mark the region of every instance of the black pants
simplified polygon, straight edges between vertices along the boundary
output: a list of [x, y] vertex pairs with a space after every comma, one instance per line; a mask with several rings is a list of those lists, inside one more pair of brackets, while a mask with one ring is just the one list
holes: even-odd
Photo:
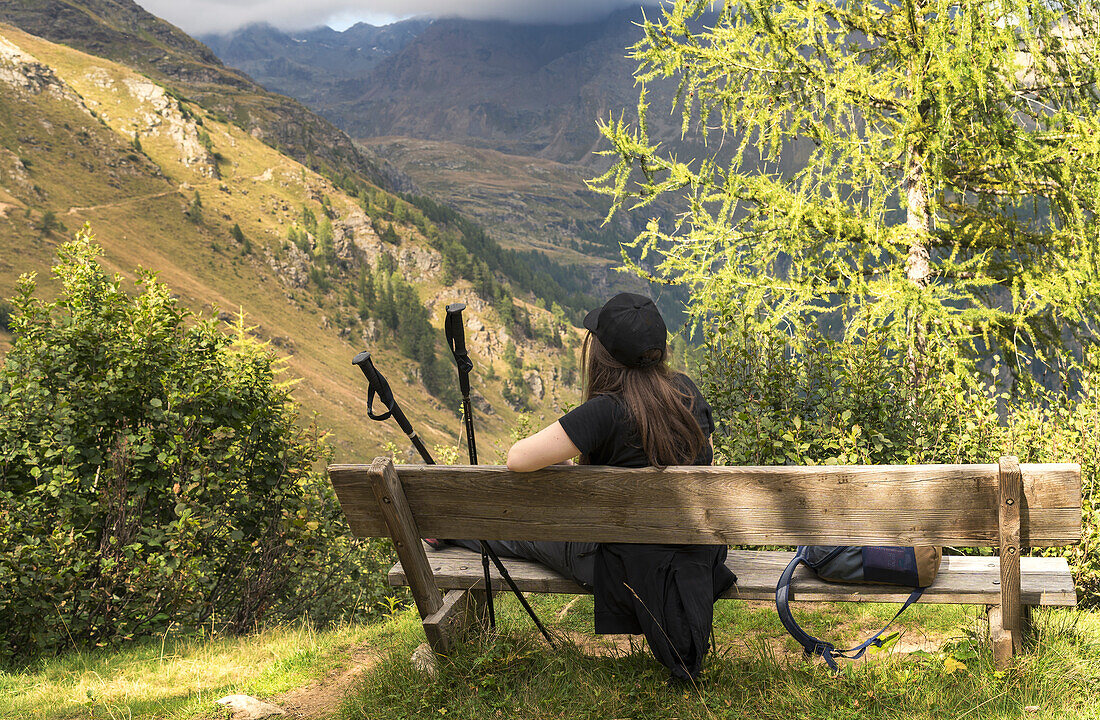
[[[539, 541], [487, 541], [490, 547], [500, 558], [517, 558], [537, 561], [592, 591], [594, 584], [596, 543]], [[481, 542], [473, 540], [450, 540], [449, 543], [480, 552]]]

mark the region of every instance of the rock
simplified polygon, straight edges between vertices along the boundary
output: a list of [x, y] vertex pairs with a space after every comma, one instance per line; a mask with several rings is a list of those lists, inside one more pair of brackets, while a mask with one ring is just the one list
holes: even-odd
[[421, 279], [434, 277], [441, 271], [442, 263], [442, 258], [439, 253], [426, 249], [408, 244], [404, 244], [395, 258], [402, 273], [406, 279]]
[[472, 391], [470, 397], [472, 406], [479, 412], [485, 415], [495, 415], [495, 412], [492, 406], [486, 398], [480, 393], [476, 391]]
[[502, 390], [507, 404], [514, 410], [518, 412], [527, 410], [526, 404], [520, 393], [516, 392], [517, 389], [511, 381], [505, 380], [502, 385]]
[[296, 347], [294, 342], [289, 337], [276, 335], [271, 337], [270, 340], [271, 344], [281, 349], [289, 351], [293, 351]]
[[215, 160], [202, 141], [197, 124], [184, 111], [179, 101], [167, 93], [164, 88], [144, 78], [127, 78], [123, 82], [130, 94], [141, 106], [140, 116], [144, 125], [136, 130], [138, 135], [160, 135], [168, 137], [179, 149], [179, 159], [186, 166], [197, 170], [206, 177], [214, 178], [218, 175]]
[[380, 336], [380, 329], [378, 323], [373, 317], [364, 322], [363, 341], [368, 346], [378, 340]]
[[231, 695], [215, 701], [232, 712], [232, 720], [263, 720], [271, 717], [285, 715], [285, 710], [277, 706], [246, 695]]
[[23, 92], [35, 95], [45, 93], [55, 98], [71, 101], [87, 114], [91, 114], [89, 109], [78, 94], [58, 78], [51, 67], [41, 63], [4, 37], [0, 36], [0, 82]]
[[438, 673], [437, 659], [435, 654], [427, 643], [421, 643], [412, 654], [411, 661], [414, 667], [419, 671], [434, 679]]
[[544, 396], [545, 391], [543, 381], [540, 374], [537, 370], [528, 370], [523, 373], [524, 380], [530, 389], [532, 394], [536, 399], [541, 400]]
[[300, 288], [306, 287], [309, 282], [309, 273], [308, 268], [311, 261], [308, 255], [299, 249], [297, 245], [290, 243], [285, 243], [285, 252], [278, 258], [269, 248], [265, 252], [265, 257], [268, 265], [283, 282], [291, 287]]

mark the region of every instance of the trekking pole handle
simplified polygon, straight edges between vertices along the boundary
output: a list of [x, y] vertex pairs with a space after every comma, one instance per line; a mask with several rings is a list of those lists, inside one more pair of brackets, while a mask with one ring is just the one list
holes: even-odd
[[[388, 383], [374, 365], [369, 351], [362, 351], [353, 358], [352, 363], [360, 368], [368, 383], [368, 416], [374, 420], [383, 421], [389, 418], [393, 413], [394, 401]], [[386, 407], [387, 412], [376, 415], [373, 410], [373, 402], [376, 394]]]
[[[387, 381], [373, 364], [370, 352], [364, 351], [357, 354], [352, 360], [353, 364], [359, 367], [367, 380], [368, 386], [367, 413], [370, 418], [377, 421], [383, 421], [391, 417], [395, 420], [411, 442], [426, 464], [436, 464], [424, 444], [412, 427], [394, 397]], [[387, 408], [385, 413], [376, 415], [372, 408], [376, 394]]]
[[454, 356], [458, 373], [463, 405], [463, 412], [466, 431], [470, 465], [478, 465], [470, 396], [469, 374], [473, 367], [466, 348], [464, 327], [461, 314], [466, 307], [464, 303], [454, 303], [446, 307], [445, 334], [450, 348]]
[[464, 326], [462, 322], [462, 312], [467, 306], [463, 303], [454, 303], [446, 306], [445, 332], [449, 347], [453, 354], [459, 371], [460, 390], [463, 397], [468, 397], [470, 393], [469, 373], [473, 368], [473, 363], [469, 357], [465, 342]]

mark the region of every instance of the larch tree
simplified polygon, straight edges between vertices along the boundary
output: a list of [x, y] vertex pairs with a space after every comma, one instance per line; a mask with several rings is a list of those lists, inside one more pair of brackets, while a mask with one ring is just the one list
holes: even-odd
[[[724, 3], [678, 0], [644, 23], [644, 38], [633, 47], [640, 93], [637, 123], [612, 119], [600, 125], [617, 163], [590, 185], [613, 198], [612, 214], [621, 206], [645, 206], [659, 196], [680, 198], [683, 212], [672, 218], [654, 219], [634, 241], [647, 265], [633, 268], [653, 280], [688, 284], [693, 290], [691, 312], [712, 331], [777, 329], [796, 339], [824, 318], [839, 319], [850, 340], [871, 328], [890, 334], [908, 355], [913, 381], [921, 383], [929, 341], [946, 342], [969, 352], [1002, 350], [1011, 358], [1039, 354], [1068, 337], [1090, 336], [1100, 290], [1100, 111], [1097, 82], [1099, 6], [1097, 0], [733, 0]], [[656, 82], [679, 82], [673, 111], [682, 113], [682, 134], [713, 149], [706, 157], [681, 159], [647, 136], [647, 84]]]

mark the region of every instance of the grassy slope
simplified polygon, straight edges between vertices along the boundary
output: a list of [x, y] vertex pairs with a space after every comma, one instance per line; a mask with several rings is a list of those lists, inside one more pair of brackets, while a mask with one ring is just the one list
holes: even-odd
[[[363, 328], [343, 302], [344, 288], [357, 272], [355, 254], [347, 258], [353, 269], [336, 278], [333, 291], [323, 294], [313, 285], [298, 289], [280, 278], [276, 269], [287, 258], [282, 239], [304, 204], [320, 215], [319, 196], [328, 195], [340, 221], [360, 212], [357, 204], [324, 179], [230, 124], [220, 121], [193, 105], [187, 106], [203, 123], [184, 130], [210, 134], [221, 178], [204, 176], [201, 164], [186, 166], [180, 144], [154, 131], [140, 133], [141, 154], [130, 147], [130, 135], [153, 110], [127, 86], [149, 81], [123, 66], [1, 26], [0, 34], [50, 68], [99, 116], [95, 119], [71, 100], [22, 93], [0, 84], [1, 142], [29, 165], [20, 183], [13, 173], [0, 174], [0, 201], [12, 206], [0, 221], [0, 292], [8, 296], [18, 273], [35, 270], [44, 276], [63, 231], [44, 236], [35, 227], [46, 210], [53, 210], [70, 232], [88, 221], [105, 251], [107, 266], [127, 274], [138, 265], [159, 270], [164, 281], [194, 310], [244, 311], [256, 334], [289, 349], [289, 373], [303, 379], [295, 394], [307, 411], [319, 413], [321, 426], [334, 431], [339, 461], [366, 459], [379, 452], [382, 443], [402, 437], [393, 426], [369, 422], [363, 412], [365, 384], [350, 365], [350, 357], [363, 347]], [[440, 407], [413, 378], [414, 363], [400, 356], [391, 340], [382, 339], [371, 347], [412, 421], [430, 444], [454, 444], [460, 424], [452, 413]], [[414, 259], [434, 256], [412, 226], [398, 228], [405, 239], [395, 255], [409, 254], [410, 263], [403, 266], [434, 313], [433, 322], [440, 328], [445, 303], [472, 295], [464, 280], [444, 289], [436, 276], [414, 269]], [[491, 441], [505, 442], [517, 416], [500, 396], [499, 384], [477, 383], [497, 414], [478, 420], [487, 460]], [[520, 350], [530, 366], [550, 367], [549, 350], [521, 344]], [[356, 241], [368, 260], [381, 246], [372, 230], [357, 232]], [[541, 413], [554, 413], [553, 403], [575, 399], [571, 388], [551, 388]], [[202, 224], [189, 223], [182, 214], [197, 190], [203, 203]], [[254, 251], [248, 255], [229, 236], [233, 224], [238, 222]], [[495, 314], [487, 308], [474, 313], [491, 329], [498, 325]], [[484, 349], [471, 337], [474, 361], [485, 360]]]

